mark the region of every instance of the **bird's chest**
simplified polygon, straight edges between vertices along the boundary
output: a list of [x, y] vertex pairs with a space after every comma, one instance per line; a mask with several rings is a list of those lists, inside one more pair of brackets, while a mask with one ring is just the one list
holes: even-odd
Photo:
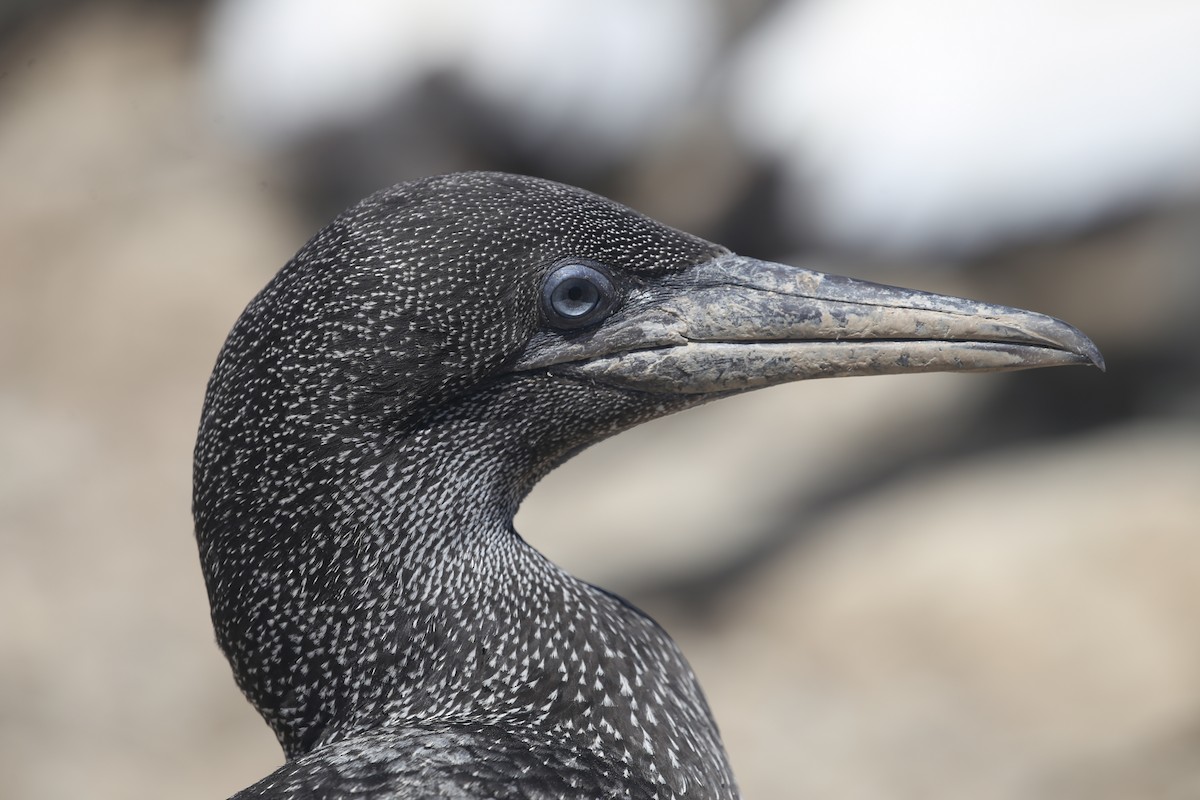
[[425, 631], [415, 629], [403, 651], [416, 661], [406, 669], [406, 686], [398, 687], [391, 714], [392, 721], [476, 720], [512, 731], [547, 748], [586, 754], [609, 782], [653, 788], [650, 797], [733, 798], [737, 793], [720, 739], [690, 667], [667, 635], [642, 614], [604, 595], [602, 604], [544, 587], [525, 587], [522, 593], [467, 599], [459, 610], [440, 605], [442, 624]]

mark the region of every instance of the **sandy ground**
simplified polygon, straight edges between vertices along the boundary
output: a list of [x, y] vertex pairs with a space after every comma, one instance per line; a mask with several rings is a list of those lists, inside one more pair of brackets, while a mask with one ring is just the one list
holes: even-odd
[[[988, 398], [1008, 376], [918, 376], [789, 386], [667, 419], [597, 447], [545, 480], [522, 509], [517, 527], [558, 561], [600, 584], [629, 590], [677, 636], [706, 685], [747, 798], [1146, 799], [1200, 797], [1200, 427], [1186, 415], [1143, 419], [1082, 436], [1026, 443], [904, 472], [877, 490], [793, 526], [798, 536], [752, 577], [710, 599], [701, 613], [646, 587], [733, 557], [780, 506], [824, 492]], [[0, 798], [224, 798], [282, 761], [272, 737], [238, 693], [213, 640], [190, 532], [190, 451], [205, 381], [222, 338], [244, 303], [310, 233], [279, 201], [268, 166], [237, 155], [211, 132], [187, 67], [186, 42], [166, 19], [92, 11], [29, 37], [5, 55], [0, 95], [0, 593]], [[1088, 327], [1105, 321], [1070, 317], [1088, 297], [1048, 309]]]

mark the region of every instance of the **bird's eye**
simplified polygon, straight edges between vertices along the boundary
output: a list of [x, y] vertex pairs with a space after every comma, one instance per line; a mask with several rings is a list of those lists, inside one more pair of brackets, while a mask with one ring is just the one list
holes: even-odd
[[553, 327], [561, 329], [575, 329], [584, 327], [603, 319], [612, 309], [616, 300], [616, 290], [610, 277], [599, 268], [581, 262], [569, 262], [556, 267], [546, 279], [542, 292], [542, 304], [544, 313], [548, 321]]

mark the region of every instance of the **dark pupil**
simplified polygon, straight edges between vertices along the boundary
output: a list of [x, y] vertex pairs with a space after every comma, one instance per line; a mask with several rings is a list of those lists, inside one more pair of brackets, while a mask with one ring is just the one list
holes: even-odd
[[568, 317], [576, 317], [584, 315], [596, 307], [600, 299], [599, 291], [595, 285], [581, 277], [573, 277], [565, 280], [554, 289], [552, 296], [552, 305], [557, 312]]

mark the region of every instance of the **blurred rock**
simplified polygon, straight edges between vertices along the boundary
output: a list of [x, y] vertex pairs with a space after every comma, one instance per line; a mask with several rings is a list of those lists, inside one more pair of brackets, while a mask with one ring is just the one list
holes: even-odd
[[4, 376], [0, 389], [0, 601], [7, 610], [0, 632], [0, 795], [25, 798], [225, 797], [257, 775], [276, 747], [241, 700], [213, 643], [190, 530], [190, 452], [205, 381], [223, 334], [246, 302], [303, 237], [253, 177], [206, 134], [183, 62], [184, 40], [170, 17], [127, 14], [99, 7], [82, 11], [9, 51], [0, 140], [0, 216], [5, 257], [0, 264], [0, 350]]
[[[745, 591], [730, 608], [717, 636], [687, 645], [720, 719], [748, 797], [826, 796], [864, 798], [1058, 798], [1068, 785], [1090, 786], [1093, 768], [1118, 753], [1142, 753], [1200, 721], [1200, 642], [1193, 627], [1200, 610], [1200, 498], [1200, 427], [1137, 426], [1054, 446], [1025, 448], [891, 488], [831, 521], [816, 547], [776, 564], [769, 579]], [[1194, 762], [1177, 780], [1196, 781]]]

